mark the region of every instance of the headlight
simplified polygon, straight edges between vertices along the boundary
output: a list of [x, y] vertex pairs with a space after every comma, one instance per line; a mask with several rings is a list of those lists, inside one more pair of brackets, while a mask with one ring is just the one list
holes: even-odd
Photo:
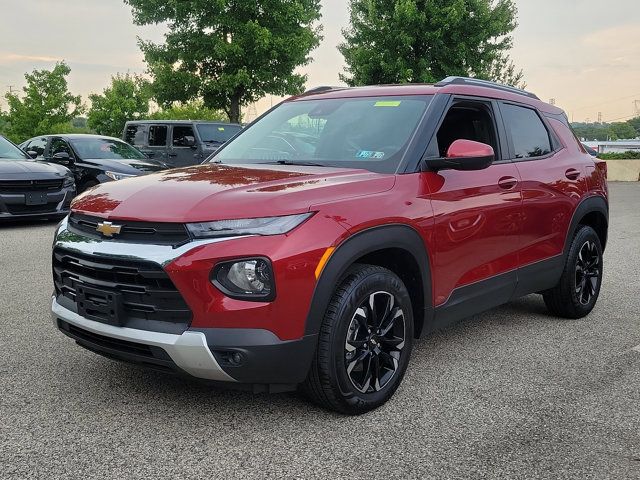
[[234, 220], [224, 220], [201, 223], [195, 223], [187, 224], [187, 228], [194, 237], [199, 238], [207, 238], [246, 235], [274, 235], [287, 233], [302, 223], [313, 215], [313, 213], [274, 217], [256, 218]]
[[127, 174], [108, 171], [104, 171], [105, 175], [113, 180], [121, 180], [127, 178], [133, 177], [138, 175], [132, 174]]
[[275, 287], [273, 279], [273, 273], [270, 261], [265, 258], [249, 258], [245, 259], [220, 263], [213, 269], [211, 281], [215, 286], [229, 297], [239, 299], [253, 301], [269, 301], [275, 298]]
[[70, 187], [74, 185], [75, 184], [75, 180], [73, 176], [65, 176], [63, 184], [63, 188]]

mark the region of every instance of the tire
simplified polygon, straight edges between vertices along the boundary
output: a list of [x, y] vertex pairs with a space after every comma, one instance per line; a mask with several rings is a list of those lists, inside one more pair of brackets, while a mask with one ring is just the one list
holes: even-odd
[[[378, 266], [364, 265], [353, 265], [336, 289], [326, 311], [320, 330], [318, 344], [307, 379], [302, 386], [303, 391], [312, 401], [325, 408], [349, 415], [362, 414], [378, 407], [391, 398], [401, 382], [408, 364], [413, 343], [414, 324], [410, 297], [405, 286], [398, 276], [389, 270]], [[384, 311], [380, 325], [377, 320]], [[374, 309], [370, 307], [373, 298]]]
[[576, 233], [570, 247], [563, 272], [559, 282], [554, 288], [543, 292], [544, 301], [549, 311], [554, 315], [565, 318], [576, 319], [584, 317], [590, 313], [596, 304], [599, 294], [602, 281], [603, 269], [603, 254], [600, 240], [596, 232], [590, 226], [581, 226]]

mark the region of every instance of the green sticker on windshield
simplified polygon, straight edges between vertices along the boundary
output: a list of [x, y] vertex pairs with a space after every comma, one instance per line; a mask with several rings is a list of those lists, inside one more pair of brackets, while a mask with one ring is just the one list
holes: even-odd
[[402, 101], [377, 101], [374, 106], [377, 107], [396, 107], [400, 105]]
[[223, 131], [226, 129], [223, 127], [218, 127], [218, 131]]

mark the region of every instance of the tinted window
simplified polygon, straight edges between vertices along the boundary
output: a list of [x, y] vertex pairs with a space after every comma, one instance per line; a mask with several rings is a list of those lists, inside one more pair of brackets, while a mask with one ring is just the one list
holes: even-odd
[[388, 96], [378, 97], [325, 99], [307, 99], [285, 102], [244, 130], [210, 160], [229, 164], [283, 163], [310, 162], [321, 165], [351, 168], [360, 168], [383, 173], [395, 172], [422, 117], [431, 99], [428, 95], [405, 97]]
[[546, 155], [552, 152], [552, 148], [549, 134], [542, 121], [536, 111], [528, 108], [505, 104], [503, 107], [504, 119], [506, 128], [510, 131], [514, 146], [515, 154], [515, 158], [521, 159], [538, 157]]
[[449, 110], [437, 135], [439, 154], [442, 157], [446, 157], [449, 148], [454, 141], [462, 139], [470, 140], [490, 145], [496, 153], [499, 152], [497, 138], [495, 131], [492, 113], [487, 105], [479, 102], [462, 102], [455, 105]]
[[37, 138], [32, 140], [26, 144], [24, 150], [29, 151], [34, 151], [38, 153], [38, 157], [42, 157], [45, 151], [47, 143], [47, 137]]
[[68, 153], [72, 157], [72, 152], [67, 142], [62, 139], [58, 138], [54, 138], [51, 143], [50, 152], [50, 156], [63, 152]]
[[149, 146], [166, 146], [167, 136], [167, 126], [159, 126], [151, 126], [149, 130]]
[[126, 127], [125, 136], [125, 141], [132, 145], [144, 145], [144, 125], [139, 125], [131, 124]]
[[178, 147], [182, 147], [187, 146], [185, 142], [185, 137], [188, 136], [194, 137], [193, 127], [189, 126], [182, 126], [176, 125], [173, 127], [172, 140], [172, 145]]

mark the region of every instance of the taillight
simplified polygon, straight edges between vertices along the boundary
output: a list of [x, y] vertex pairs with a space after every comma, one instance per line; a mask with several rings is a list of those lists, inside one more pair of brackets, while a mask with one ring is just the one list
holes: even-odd
[[607, 162], [603, 160], [595, 159], [594, 160], [595, 164], [598, 171], [601, 175], [604, 180], [608, 179], [607, 178]]

